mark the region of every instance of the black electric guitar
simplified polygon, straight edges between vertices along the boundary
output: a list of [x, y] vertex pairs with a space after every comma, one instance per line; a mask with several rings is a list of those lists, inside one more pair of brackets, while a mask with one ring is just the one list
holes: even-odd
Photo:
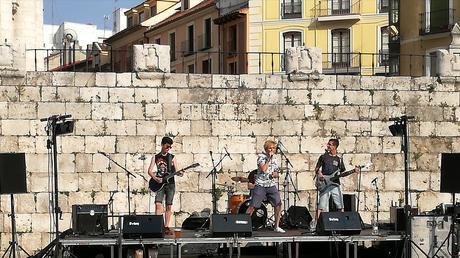
[[152, 178], [149, 181], [149, 189], [154, 192], [161, 190], [166, 183], [169, 183], [169, 180], [174, 177], [174, 176], [179, 175], [183, 172], [189, 169], [194, 168], [200, 165], [199, 163], [195, 163], [191, 165], [184, 168], [180, 170], [162, 177], [162, 181], [163, 182], [159, 183]]
[[[317, 175], [315, 185], [318, 191], [321, 193], [326, 190], [329, 186], [334, 185], [338, 186], [338, 184], [332, 181], [334, 181], [338, 179], [338, 178], [347, 176], [352, 174], [355, 173], [355, 169], [352, 169], [352, 170], [341, 172], [338, 170], [333, 173], [330, 175], [324, 175], [324, 180], [320, 180], [320, 179]], [[373, 163], [367, 163], [366, 165], [358, 166], [359, 170], [364, 168], [368, 169], [372, 164]]]

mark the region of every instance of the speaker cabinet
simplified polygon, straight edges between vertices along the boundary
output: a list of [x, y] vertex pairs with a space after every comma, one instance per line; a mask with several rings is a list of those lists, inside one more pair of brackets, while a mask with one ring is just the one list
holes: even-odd
[[108, 210], [107, 205], [95, 204], [86, 204], [82, 205], [72, 205], [72, 227], [73, 231], [77, 234], [88, 235], [98, 235], [103, 234], [108, 231]]
[[460, 163], [460, 153], [442, 153], [441, 162], [441, 173], [440, 192], [447, 193], [460, 193], [460, 184], [458, 183], [460, 180], [460, 174], [458, 170]]
[[251, 218], [249, 214], [212, 214], [211, 219], [211, 232], [214, 237], [233, 237], [235, 234], [239, 236], [249, 237], [252, 236], [252, 223]]
[[10, 194], [25, 193], [27, 192], [26, 181], [26, 170], [25, 153], [0, 153], [0, 194]]
[[312, 220], [312, 217], [309, 212], [307, 208], [303, 206], [291, 206], [287, 211], [288, 216], [287, 217], [287, 222], [289, 226], [289, 227], [296, 228], [309, 228]]
[[163, 215], [127, 215], [123, 217], [123, 226], [122, 230], [124, 238], [160, 238], [164, 237], [164, 230]]
[[[356, 211], [356, 195], [354, 194], [343, 194], [344, 207], [344, 211]], [[333, 201], [331, 197], [329, 200], [329, 211], [338, 211], [338, 210]]]
[[317, 223], [317, 227], [316, 230], [319, 235], [330, 235], [334, 234], [347, 235], [353, 235], [360, 234], [362, 228], [361, 219], [359, 213], [355, 212], [322, 212]]
[[193, 230], [201, 228], [205, 229], [209, 229], [210, 222], [210, 218], [208, 217], [196, 217], [190, 216], [183, 221], [182, 226], [183, 229]]

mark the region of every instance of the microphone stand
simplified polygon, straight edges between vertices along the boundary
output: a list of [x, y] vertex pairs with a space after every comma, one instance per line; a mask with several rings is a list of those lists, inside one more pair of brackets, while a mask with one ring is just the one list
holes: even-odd
[[285, 204], [283, 208], [283, 212], [286, 213], [286, 207], [289, 207], [289, 188], [291, 183], [294, 190], [295, 195], [294, 200], [295, 205], [298, 198], [300, 201], [300, 195], [299, 197], [298, 191], [294, 183], [290, 173], [290, 169], [289, 167], [293, 168], [293, 166], [289, 159], [283, 151], [281, 147], [279, 146], [280, 145], [284, 147], [286, 149], [284, 145], [283, 145], [281, 141], [279, 141], [279, 145], [278, 145], [277, 146], [277, 150], [280, 154], [282, 159], [284, 158], [286, 166], [286, 173], [284, 181], [284, 190], [283, 188], [284, 200]]
[[357, 197], [356, 212], [359, 213], [360, 199], [361, 189], [362, 175], [362, 171], [360, 168], [359, 171], [358, 181], [357, 192]]
[[212, 169], [206, 177], [207, 179], [211, 174], [212, 178], [212, 188], [211, 192], [212, 196], [212, 213], [215, 214], [218, 212], [217, 209], [216, 190], [216, 182], [217, 172], [217, 168], [227, 156], [230, 157], [230, 155], [226, 152], [221, 158], [218, 163], [214, 165], [214, 160], [212, 151], [209, 151], [210, 154], [213, 167]]
[[[126, 172], [127, 178], [127, 188], [128, 192], [127, 196], [128, 200], [128, 215], [131, 215], [130, 204], [131, 197], [130, 196], [130, 176], [131, 176], [135, 178], [137, 177], [132, 173], [129, 171], [124, 167], [119, 164], [114, 160], [107, 154], [103, 152], [98, 152], [103, 155], [115, 164]], [[146, 180], [145, 177], [144, 180]]]
[[114, 201], [113, 197], [116, 192], [117, 191], [111, 191], [110, 194], [109, 198], [108, 205], [110, 211], [111, 217], [112, 222], [111, 227], [110, 229], [113, 230], [115, 229], [114, 222], [114, 218], [113, 205], [113, 201]]
[[380, 201], [379, 190], [377, 182], [377, 178], [374, 180], [373, 180], [372, 184], [375, 186], [376, 190], [375, 189], [376, 193], [376, 222], [378, 225], [379, 221], [379, 211]]

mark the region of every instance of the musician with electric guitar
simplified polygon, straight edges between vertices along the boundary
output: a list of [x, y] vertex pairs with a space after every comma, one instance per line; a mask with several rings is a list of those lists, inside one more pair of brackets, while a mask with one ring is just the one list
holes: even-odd
[[320, 156], [315, 168], [316, 178], [316, 185], [318, 192], [318, 199], [316, 215], [316, 219], [318, 219], [322, 211], [329, 211], [329, 199], [332, 198], [336, 206], [340, 211], [344, 210], [343, 196], [340, 185], [340, 177], [346, 176], [360, 171], [360, 167], [356, 167], [352, 170], [345, 172], [345, 166], [343, 160], [337, 154], [337, 149], [339, 145], [339, 139], [330, 139], [327, 144], [326, 152]]

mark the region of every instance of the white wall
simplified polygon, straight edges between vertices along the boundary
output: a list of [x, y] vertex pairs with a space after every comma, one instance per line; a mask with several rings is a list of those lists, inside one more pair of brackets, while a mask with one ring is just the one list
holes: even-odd
[[114, 11], [112, 15], [113, 25], [112, 33], [115, 34], [127, 28], [127, 18], [125, 14], [124, 13], [130, 9], [124, 8], [118, 8], [118, 9]]
[[92, 25], [84, 24], [69, 22], [65, 22], [60, 25], [44, 25], [45, 48], [49, 49], [54, 48], [60, 49], [64, 47], [63, 42], [66, 33], [74, 33], [77, 37], [77, 44], [85, 49], [88, 44], [92, 44], [94, 42], [98, 42], [102, 43], [105, 35], [105, 38], [112, 36], [112, 31], [109, 30], [97, 29], [96, 25]]

